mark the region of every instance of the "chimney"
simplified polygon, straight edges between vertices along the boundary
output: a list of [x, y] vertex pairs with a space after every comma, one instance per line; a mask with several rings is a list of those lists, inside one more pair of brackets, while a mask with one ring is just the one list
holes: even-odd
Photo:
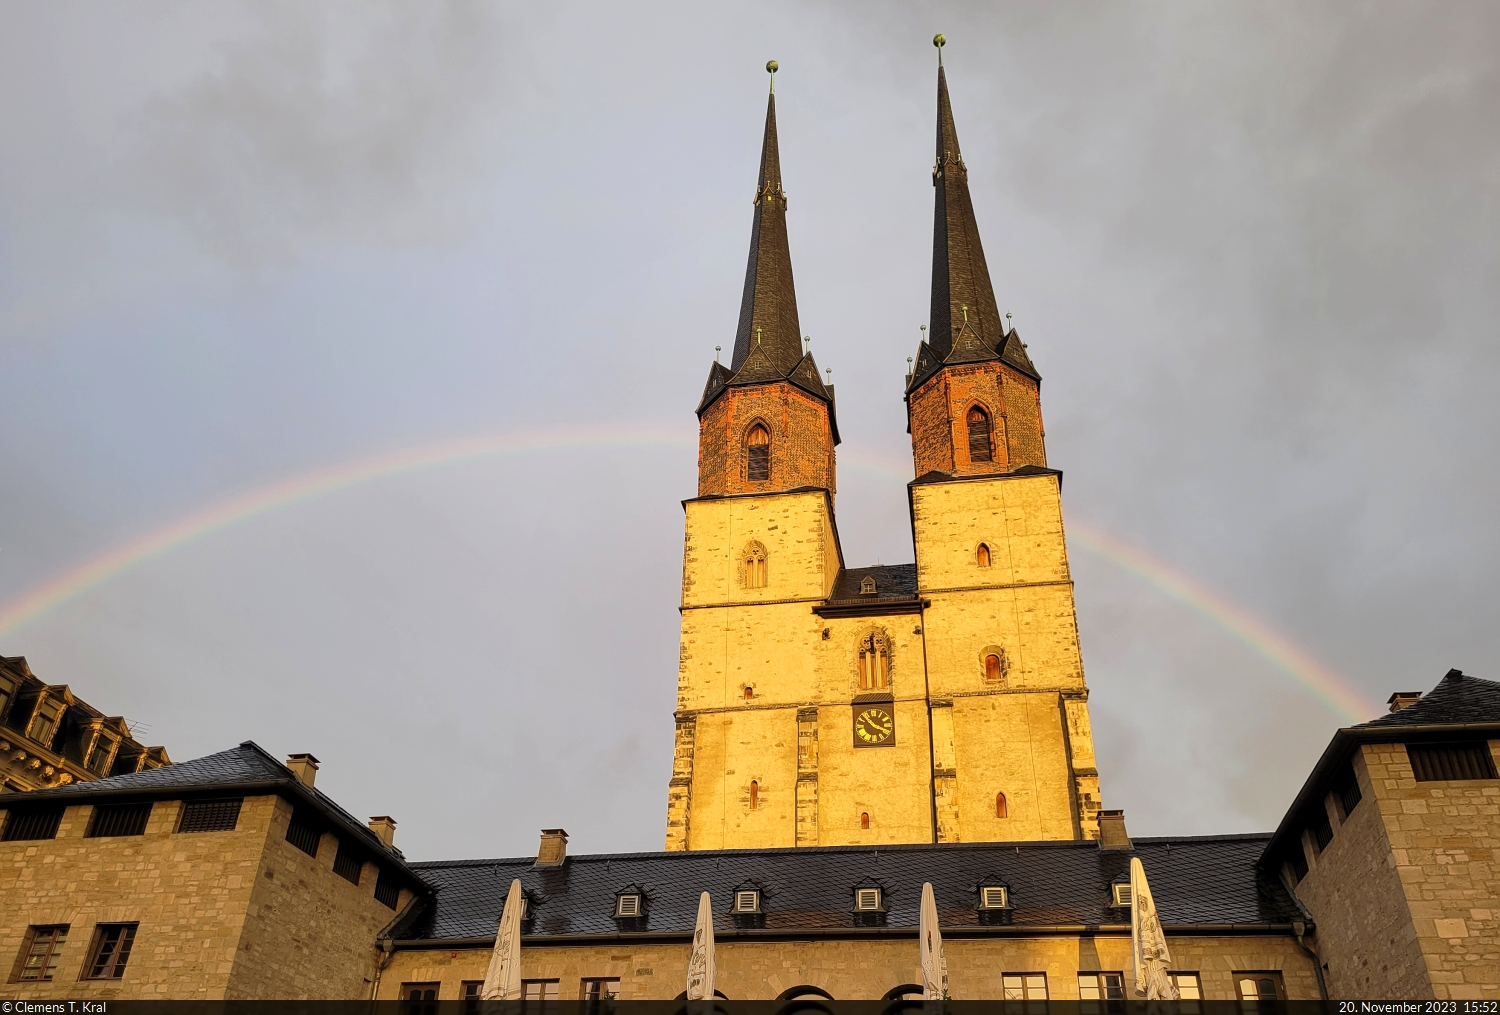
[[387, 848], [393, 848], [394, 833], [396, 825], [395, 820], [389, 816], [371, 816], [368, 822], [368, 827]]
[[1123, 810], [1102, 810], [1098, 812], [1099, 830], [1099, 847], [1104, 850], [1128, 850], [1134, 848], [1127, 832]]
[[540, 847], [535, 863], [535, 867], [559, 867], [563, 865], [566, 855], [567, 833], [562, 829], [542, 829], [541, 834]]
[[1416, 703], [1422, 697], [1422, 692], [1418, 691], [1410, 692], [1397, 692], [1391, 695], [1388, 700], [1389, 712], [1395, 713]]
[[286, 763], [287, 767], [295, 774], [300, 783], [310, 788], [314, 786], [315, 778], [319, 765], [318, 759], [308, 753], [290, 754]]

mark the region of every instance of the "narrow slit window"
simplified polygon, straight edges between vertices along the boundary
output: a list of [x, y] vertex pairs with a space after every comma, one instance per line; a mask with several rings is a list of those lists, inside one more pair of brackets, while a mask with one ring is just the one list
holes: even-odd
[[750, 787], [749, 799], [750, 805], [750, 809], [757, 809], [759, 801], [759, 790], [758, 781], [752, 780]]
[[986, 655], [984, 662], [985, 676], [986, 681], [993, 682], [999, 682], [1003, 676], [1002, 662], [1000, 656], [994, 652]]
[[752, 700], [753, 696], [753, 688], [747, 684], [743, 690], [743, 695], [745, 700], [748, 701]]
[[968, 411], [967, 418], [969, 457], [972, 462], [992, 462], [991, 423], [989, 414], [979, 407], [975, 406]]
[[770, 434], [764, 426], [758, 424], [750, 430], [747, 441], [747, 478], [751, 481], [765, 481], [770, 479]]
[[979, 567], [989, 568], [991, 564], [991, 556], [989, 548], [986, 544], [980, 543], [976, 551], [976, 562]]
[[861, 829], [870, 829], [870, 816], [868, 812], [862, 812], [860, 816], [860, 825]]
[[1006, 796], [1003, 792], [997, 793], [995, 806], [996, 812], [996, 817], [1001, 819], [1008, 818], [1008, 804]]

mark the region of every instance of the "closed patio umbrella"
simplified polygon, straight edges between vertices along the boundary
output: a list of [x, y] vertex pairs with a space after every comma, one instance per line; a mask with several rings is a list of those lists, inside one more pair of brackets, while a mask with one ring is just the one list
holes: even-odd
[[1135, 990], [1137, 995], [1150, 1000], [1178, 1000], [1179, 994], [1168, 973], [1172, 960], [1140, 858], [1132, 858], [1130, 866], [1132, 950], [1135, 969]]
[[518, 879], [512, 881], [498, 926], [496, 941], [481, 992], [482, 1000], [520, 1000], [522, 995], [520, 962], [522, 909], [524, 905], [521, 883]]
[[688, 1000], [712, 1000], [714, 996], [715, 964], [713, 917], [710, 893], [702, 892], [700, 899], [687, 974], [686, 993]]
[[923, 883], [919, 917], [919, 942], [923, 995], [924, 999], [945, 999], [948, 994], [948, 976], [932, 883]]

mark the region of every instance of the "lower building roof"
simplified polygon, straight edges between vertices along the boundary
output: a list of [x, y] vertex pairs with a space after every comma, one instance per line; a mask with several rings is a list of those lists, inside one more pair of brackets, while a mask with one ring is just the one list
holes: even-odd
[[[1113, 906], [1111, 884], [1128, 881], [1130, 858], [1140, 856], [1164, 924], [1174, 927], [1241, 925], [1247, 932], [1308, 919], [1279, 880], [1256, 867], [1268, 835], [1230, 836], [1136, 839], [1131, 850], [1101, 850], [1094, 841], [944, 844], [641, 853], [570, 856], [561, 868], [537, 868], [532, 858], [423, 862], [410, 865], [435, 890], [422, 911], [392, 933], [411, 946], [467, 939], [472, 947], [493, 939], [510, 883], [518, 878], [528, 898], [528, 917], [522, 933], [535, 942], [630, 934], [691, 936], [701, 891], [711, 893], [717, 933], [862, 934], [872, 925], [916, 931], [923, 882], [932, 882], [944, 930], [1009, 926], [1014, 931], [1128, 924], [1129, 910]], [[855, 917], [854, 892], [860, 887], [882, 888], [884, 916]], [[731, 914], [736, 890], [760, 889], [764, 916], [748, 919]], [[984, 886], [1008, 887], [1011, 909], [980, 916], [978, 892]], [[614, 918], [618, 894], [641, 894], [644, 918], [629, 921]]]

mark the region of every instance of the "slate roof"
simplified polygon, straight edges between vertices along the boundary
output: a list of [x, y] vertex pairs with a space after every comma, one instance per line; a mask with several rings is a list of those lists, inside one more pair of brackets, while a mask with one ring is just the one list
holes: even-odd
[[1451, 669], [1435, 687], [1416, 702], [1398, 711], [1359, 725], [1359, 729], [1483, 723], [1500, 723], [1500, 683], [1467, 675], [1456, 669]]
[[357, 841], [376, 854], [389, 857], [405, 868], [400, 851], [384, 845], [365, 825], [321, 791], [303, 784], [289, 768], [252, 741], [246, 741], [234, 748], [192, 760], [148, 770], [43, 790], [30, 791], [19, 797], [0, 800], [0, 806], [26, 806], [56, 802], [71, 804], [110, 798], [156, 799], [258, 791], [275, 792], [298, 804], [310, 805], [321, 813], [348, 838]]
[[1362, 742], [1457, 740], [1500, 738], [1500, 682], [1477, 678], [1451, 668], [1432, 690], [1402, 710], [1356, 725], [1337, 730], [1272, 836], [1261, 862], [1269, 869], [1276, 869], [1291, 850], [1300, 850], [1300, 832], [1311, 824], [1323, 806], [1323, 798], [1348, 779], [1349, 760]]
[[[842, 568], [836, 578], [828, 601], [835, 603], [850, 601], [863, 603], [893, 600], [916, 600], [918, 590], [916, 564], [882, 565], [859, 568]], [[861, 594], [860, 587], [865, 577], [874, 577], [876, 591], [872, 594]]]
[[[634, 932], [686, 936], [692, 933], [700, 892], [711, 892], [717, 934], [868, 933], [854, 928], [853, 891], [858, 885], [884, 888], [888, 928], [915, 930], [923, 882], [933, 882], [941, 922], [947, 930], [968, 927], [985, 934], [977, 917], [978, 886], [1008, 884], [1013, 907], [1007, 924], [1016, 927], [1124, 925], [1129, 912], [1111, 907], [1110, 884], [1127, 880], [1130, 857], [1141, 856], [1163, 919], [1168, 926], [1286, 924], [1306, 918], [1278, 880], [1255, 866], [1267, 835], [1136, 839], [1133, 850], [1103, 851], [1092, 841], [838, 847], [645, 853], [573, 856], [561, 868], [537, 869], [532, 857], [416, 863], [411, 867], [436, 890], [425, 911], [396, 936], [408, 940], [492, 940], [511, 880], [518, 877], [530, 899], [530, 916], [522, 933], [533, 939], [620, 934], [623, 926], [612, 917], [616, 894], [635, 888], [645, 893], [646, 919]], [[738, 929], [730, 912], [734, 890], [758, 886], [763, 892], [764, 929]]]

